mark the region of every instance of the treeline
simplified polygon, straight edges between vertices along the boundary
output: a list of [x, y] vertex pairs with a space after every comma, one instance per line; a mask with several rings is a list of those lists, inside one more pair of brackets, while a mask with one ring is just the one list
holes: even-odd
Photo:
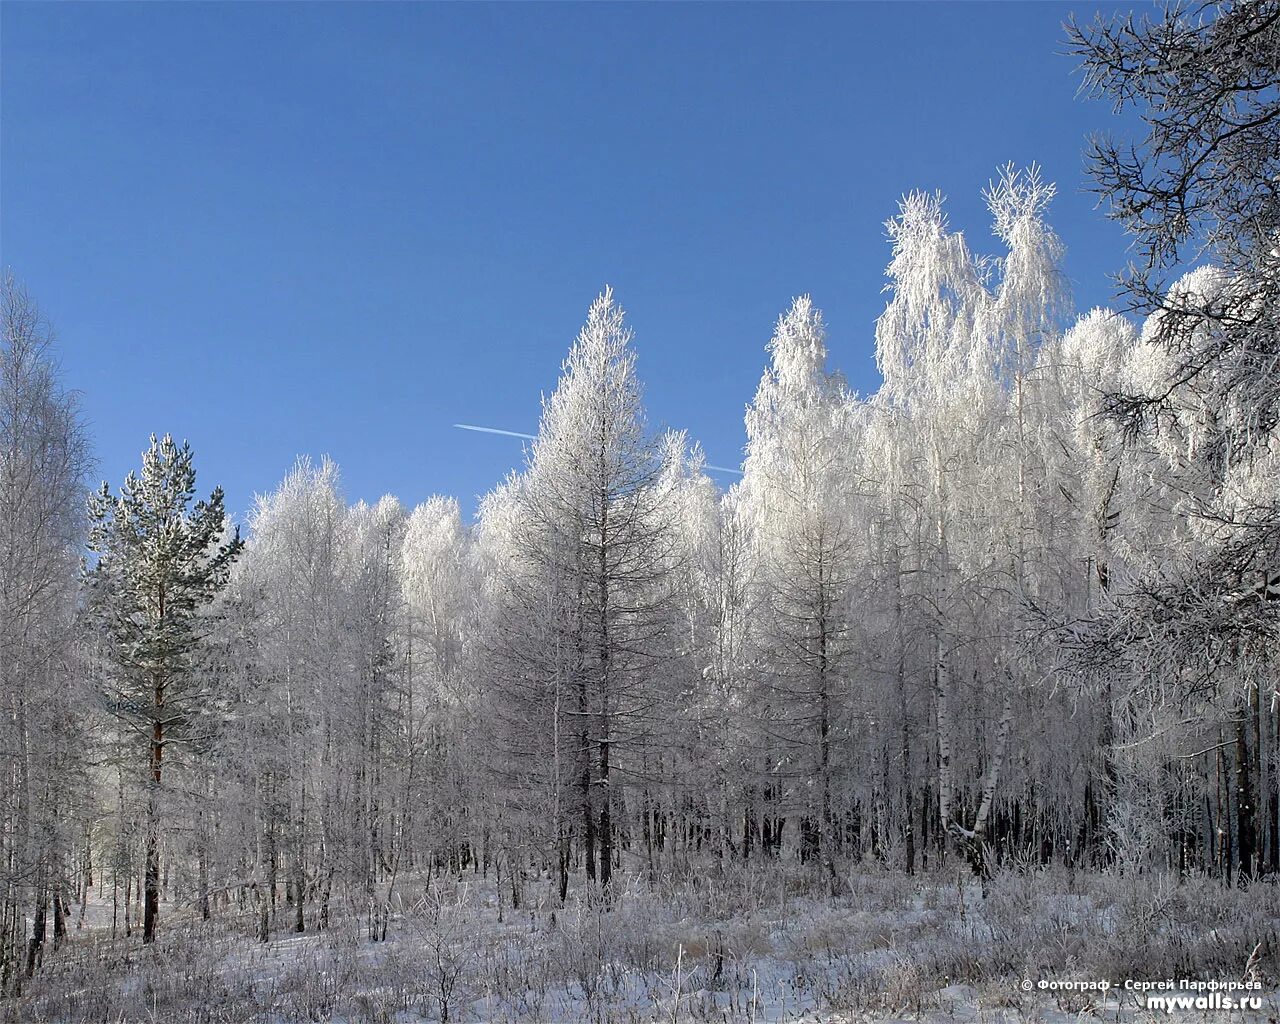
[[[153, 936], [160, 903], [253, 914], [260, 934], [325, 926], [336, 909], [365, 915], [370, 938], [384, 938], [398, 877], [443, 871], [496, 872], [502, 898], [517, 907], [535, 885], [557, 900], [578, 884], [617, 899], [617, 880], [787, 858], [837, 893], [866, 857], [911, 873], [959, 857], [983, 875], [1002, 865], [1211, 872], [1234, 884], [1280, 868], [1280, 335], [1275, 68], [1280, 6], [1257, 2], [1135, 24], [1072, 29], [1090, 87], [1159, 112], [1132, 157], [1099, 141], [1092, 155], [1097, 181], [1144, 257], [1125, 280], [1130, 309], [1071, 314], [1048, 210], [1054, 191], [1035, 171], [1004, 170], [985, 195], [1002, 252], [981, 258], [947, 222], [940, 197], [912, 193], [889, 224], [888, 299], [873, 339], [883, 387], [863, 398], [827, 367], [826, 324], [807, 296], [779, 317], [747, 423], [742, 480], [722, 493], [685, 437], [647, 429], [630, 330], [608, 289], [592, 304], [521, 470], [486, 496], [474, 525], [445, 497], [408, 512], [393, 499], [347, 505], [334, 464], [303, 461], [250, 514], [247, 544], [226, 526], [219, 492], [196, 504], [190, 449], [154, 437], [139, 476], [82, 501], [86, 443], [71, 398], [59, 389], [29, 304], [11, 287], [6, 301], [4, 462], [0, 492], [4, 797], [4, 983], [11, 987], [40, 960], [50, 914], [56, 946], [94, 886], [112, 900], [114, 928]], [[75, 557], [88, 524], [92, 551], [76, 582]]]

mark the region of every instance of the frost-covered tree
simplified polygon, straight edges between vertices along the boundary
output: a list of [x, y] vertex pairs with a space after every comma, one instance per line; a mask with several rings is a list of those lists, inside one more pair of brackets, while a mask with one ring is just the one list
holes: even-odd
[[405, 842], [401, 828], [405, 792], [400, 777], [404, 750], [405, 680], [403, 670], [403, 610], [401, 561], [405, 531], [405, 512], [397, 500], [386, 496], [372, 506], [359, 502], [349, 511], [350, 531], [346, 570], [348, 610], [344, 625], [352, 645], [353, 681], [342, 707], [351, 756], [345, 759], [349, 770], [354, 767], [349, 807], [340, 838], [349, 884], [359, 893], [366, 910], [368, 935], [375, 939], [386, 938], [391, 893], [380, 884], [397, 873]]
[[482, 756], [474, 729], [482, 713], [477, 700], [474, 673], [468, 671], [469, 646], [476, 641], [480, 572], [471, 538], [455, 499], [435, 496], [413, 510], [408, 519], [402, 544], [400, 581], [406, 619], [403, 656], [407, 674], [404, 714], [405, 831], [411, 859], [430, 851], [449, 850], [455, 859], [469, 845], [472, 829], [484, 809], [477, 793], [483, 790]]
[[467, 582], [469, 546], [467, 532], [456, 499], [436, 496], [414, 509], [408, 518], [403, 544], [402, 573], [404, 596], [414, 620], [414, 648], [426, 674], [439, 686], [458, 671], [468, 623], [466, 613], [473, 596]]
[[768, 348], [771, 360], [747, 414], [748, 443], [741, 497], [749, 506], [758, 564], [753, 581], [759, 590], [754, 631], [759, 650], [761, 710], [769, 722], [777, 744], [765, 752], [771, 762], [768, 774], [785, 783], [784, 810], [797, 824], [802, 857], [815, 859], [836, 884], [835, 857], [841, 846], [836, 812], [837, 786], [847, 784], [849, 767], [851, 656], [850, 628], [855, 541], [851, 501], [860, 481], [852, 449], [852, 406], [841, 376], [826, 372], [825, 326], [808, 296], [797, 299], [779, 322]]
[[[1198, 421], [1187, 437], [1193, 464], [1185, 469], [1205, 477], [1205, 501], [1190, 513], [1221, 534], [1182, 586], [1183, 593], [1208, 588], [1230, 608], [1231, 628], [1242, 642], [1275, 640], [1276, 605], [1266, 599], [1274, 588], [1280, 541], [1280, 502], [1273, 487], [1280, 408], [1280, 199], [1275, 184], [1280, 175], [1280, 66], [1274, 58], [1280, 31], [1280, 8], [1274, 3], [1206, 3], [1170, 7], [1161, 17], [1072, 26], [1071, 37], [1091, 92], [1144, 113], [1148, 136], [1136, 144], [1098, 138], [1091, 152], [1097, 191], [1110, 203], [1112, 215], [1135, 236], [1141, 258], [1121, 279], [1136, 309], [1149, 314], [1147, 342], [1167, 352], [1161, 372], [1142, 387], [1113, 392], [1113, 405], [1134, 430], [1156, 431], [1178, 403], [1199, 408]], [[1199, 635], [1207, 609], [1194, 600], [1176, 613], [1189, 637]], [[1166, 275], [1198, 259], [1208, 264], [1193, 277], [1171, 285]]]
[[327, 458], [318, 466], [302, 458], [271, 495], [259, 498], [249, 520], [252, 542], [244, 560], [245, 584], [259, 599], [260, 615], [257, 624], [260, 671], [270, 679], [283, 753], [283, 780], [288, 819], [281, 842], [287, 845], [289, 862], [287, 900], [293, 910], [295, 931], [305, 929], [304, 907], [311, 892], [321, 899], [316, 922], [321, 928], [328, 923], [328, 907], [337, 870], [346, 765], [342, 746], [351, 736], [343, 727], [343, 714], [351, 705], [351, 641], [344, 633], [345, 607], [343, 584], [344, 552], [349, 542], [347, 511], [338, 491], [338, 467]]
[[84, 841], [88, 792], [86, 699], [75, 641], [77, 553], [83, 534], [84, 478], [90, 466], [89, 447], [76, 396], [63, 388], [54, 358], [52, 333], [32, 298], [10, 277], [0, 285], [0, 609], [0, 844], [0, 993], [10, 992], [33, 970], [43, 951], [52, 906], [55, 946], [65, 937], [74, 845]]
[[[578, 837], [588, 876], [607, 888], [612, 878], [623, 787], [614, 769], [621, 761], [631, 772], [637, 751], [650, 740], [658, 667], [668, 655], [663, 643], [672, 615], [671, 551], [676, 543], [668, 492], [660, 487], [664, 448], [646, 432], [630, 331], [608, 288], [590, 307], [586, 322], [571, 349], [555, 392], [545, 400], [538, 437], [531, 447], [527, 470], [507, 491], [515, 557], [501, 642], [505, 661], [525, 669], [517, 675], [525, 698], [550, 711], [539, 737], [525, 737], [539, 749], [548, 749], [555, 764], [555, 799], [568, 799], [563, 786], [571, 776]], [[509, 622], [513, 616], [538, 625], [532, 632]]]
[[982, 264], [973, 257], [962, 235], [949, 231], [940, 197], [914, 193], [904, 199], [898, 216], [886, 225], [894, 247], [887, 273], [892, 296], [876, 325], [876, 356], [884, 381], [876, 400], [889, 424], [882, 472], [892, 488], [890, 500], [907, 514], [896, 521], [895, 545], [908, 550], [908, 570], [922, 584], [912, 597], [923, 605], [932, 636], [933, 664], [930, 671], [936, 742], [936, 796], [940, 831], [944, 836], [957, 834], [956, 726], [958, 658], [969, 651], [962, 615], [965, 607], [955, 522], [963, 519], [964, 474], [970, 465], [994, 397], [988, 371], [992, 354], [983, 343], [981, 327], [990, 305]]
[[577, 578], [570, 570], [577, 564], [568, 549], [574, 538], [555, 535], [527, 516], [523, 504], [526, 479], [514, 474], [481, 501], [474, 560], [481, 581], [477, 640], [467, 667], [481, 686], [481, 717], [476, 736], [489, 752], [484, 759], [485, 774], [502, 796], [498, 810], [505, 823], [496, 839], [510, 865], [533, 859], [553, 862], [559, 900], [563, 901], [568, 891], [575, 836], [593, 879], [596, 817], [592, 811], [582, 676], [584, 619]]
[[[1056, 476], [1064, 428], [1062, 374], [1054, 360], [1065, 300], [1060, 263], [1062, 248], [1044, 216], [1055, 190], [1033, 169], [1021, 172], [1007, 166], [985, 196], [1006, 254], [992, 261], [974, 258], [960, 234], [949, 231], [939, 196], [909, 195], [888, 229], [895, 248], [888, 271], [891, 298], [877, 324], [877, 357], [885, 382], [870, 404], [874, 471], [885, 503], [877, 521], [876, 559], [892, 576], [882, 580], [878, 600], [896, 611], [886, 638], [921, 625], [933, 633], [934, 663], [925, 670], [914, 655], [899, 653], [896, 668], [906, 686], [932, 692], [934, 749], [922, 752], [936, 781], [937, 834], [950, 837], [984, 871], [997, 817], [1054, 814], [1069, 801], [1049, 801], [1030, 733], [1044, 726], [1029, 710], [1042, 700], [1050, 671], [1036, 648], [1040, 603], [1057, 604], [1077, 585], [1060, 560], [1066, 542]], [[1071, 830], [1065, 813], [1051, 828], [1060, 837]], [[1009, 777], [1017, 764], [1025, 765], [1019, 778]]]
[[[1142, 347], [1130, 354], [1134, 372], [1109, 394], [1111, 410], [1133, 443], [1137, 466], [1152, 455], [1164, 459], [1169, 501], [1159, 512], [1185, 539], [1168, 556], [1134, 564], [1134, 578], [1088, 640], [1097, 661], [1153, 684], [1151, 698], [1164, 699], [1159, 679], [1178, 678], [1176, 700], [1195, 708], [1226, 697], [1233, 731], [1236, 857], [1244, 873], [1253, 870], [1263, 850], [1258, 803], [1268, 806], [1273, 863], [1280, 865], [1280, 806], [1275, 765], [1264, 766], [1265, 734], [1277, 732], [1275, 716], [1263, 713], [1275, 692], [1274, 652], [1280, 641], [1280, 245], [1280, 61], [1280, 4], [1257, 2], [1172, 4], [1156, 16], [1071, 24], [1070, 37], [1090, 93], [1141, 113], [1147, 136], [1135, 142], [1098, 137], [1089, 154], [1097, 191], [1134, 238], [1139, 258], [1119, 279], [1135, 310], [1147, 315]], [[1193, 262], [1205, 265], [1170, 282]]]
[[717, 851], [722, 869], [733, 854], [745, 855], [753, 840], [748, 810], [753, 804], [754, 741], [759, 738], [750, 725], [749, 677], [746, 669], [748, 546], [745, 519], [738, 513], [737, 490], [723, 497], [703, 471], [703, 455], [696, 446], [691, 450], [682, 431], [666, 435], [665, 470], [659, 486], [668, 491], [677, 535], [671, 566], [679, 615], [671, 632], [673, 658], [669, 670], [674, 684], [661, 711], [667, 749], [654, 749], [655, 764], [645, 771], [639, 809], [647, 869], [654, 874], [684, 855], [674, 822], [687, 823]]
[[143, 942], [154, 941], [160, 894], [160, 852], [163, 806], [162, 790], [166, 753], [197, 731], [210, 699], [205, 680], [195, 669], [194, 660], [209, 631], [208, 608], [227, 581], [231, 566], [243, 547], [238, 530], [228, 535], [221, 488], [194, 504], [195, 476], [191, 446], [153, 436], [139, 475], [130, 471], [117, 497], [106, 483], [89, 500], [89, 550], [97, 556], [86, 574], [90, 610], [104, 635], [111, 667], [106, 694], [107, 706], [132, 736], [128, 747], [145, 753], [146, 793]]

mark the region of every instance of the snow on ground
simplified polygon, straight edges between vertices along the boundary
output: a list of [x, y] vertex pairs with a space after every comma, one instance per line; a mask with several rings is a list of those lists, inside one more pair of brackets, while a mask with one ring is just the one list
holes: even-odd
[[[368, 940], [363, 915], [341, 904], [328, 931], [291, 934], [282, 908], [269, 943], [255, 941], [251, 911], [230, 905], [209, 923], [166, 907], [160, 941], [145, 950], [136, 938], [110, 938], [110, 902], [91, 906], [84, 928], [46, 965], [21, 1000], [0, 1005], [0, 1020], [10, 1022], [366, 1022], [405, 1024], [422, 1021], [589, 1022], [693, 1021], [824, 1024], [881, 1021], [1017, 1024], [1174, 1019], [1276, 1021], [1280, 899], [1276, 885], [1260, 884], [1244, 893], [1201, 878], [1178, 884], [1159, 877], [1076, 876], [1038, 872], [998, 877], [984, 894], [971, 880], [948, 874], [912, 878], [874, 869], [851, 874], [849, 890], [835, 900], [813, 890], [800, 875], [779, 870], [739, 872], [729, 878], [629, 879], [611, 910], [574, 894], [563, 909], [551, 906], [549, 881], [529, 880], [521, 910], [500, 901], [492, 878], [411, 880], [400, 889], [385, 943]], [[1263, 1007], [1256, 1011], [1147, 1009], [1137, 991], [1045, 990], [1039, 985], [1183, 979], [1261, 983]]]

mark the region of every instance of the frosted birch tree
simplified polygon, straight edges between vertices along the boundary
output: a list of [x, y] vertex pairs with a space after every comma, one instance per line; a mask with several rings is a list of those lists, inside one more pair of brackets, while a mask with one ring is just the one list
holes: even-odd
[[347, 510], [338, 492], [338, 468], [327, 458], [318, 466], [302, 458], [273, 494], [259, 498], [249, 520], [253, 541], [246, 556], [246, 582], [260, 598], [259, 645], [261, 668], [277, 694], [286, 765], [288, 874], [287, 897], [294, 915], [293, 928], [299, 932], [305, 929], [304, 907], [311, 891], [321, 898], [316, 924], [323, 928], [328, 922], [328, 907], [337, 868], [338, 826], [342, 796], [339, 776], [345, 769], [339, 745], [346, 738], [340, 716], [351, 676], [350, 642], [344, 631], [343, 551], [347, 544]]
[[[85, 705], [89, 703], [75, 645], [78, 629], [76, 606], [77, 551], [83, 536], [84, 479], [90, 467], [89, 447], [76, 396], [62, 386], [54, 356], [52, 331], [32, 299], [10, 276], [0, 286], [0, 576], [0, 795], [0, 993], [12, 992], [35, 968], [43, 952], [51, 906], [55, 947], [65, 937], [73, 844], [83, 840], [88, 780]], [[28, 913], [33, 923], [29, 934], [25, 925]]]
[[[914, 193], [903, 199], [898, 216], [886, 224], [894, 249], [887, 273], [891, 298], [876, 325], [876, 357], [884, 382], [876, 399], [894, 422], [890, 478], [898, 489], [891, 500], [901, 502], [919, 520], [903, 540], [912, 545], [911, 568], [922, 585], [911, 596], [927, 609], [933, 646], [932, 682], [936, 745], [936, 785], [939, 828], [943, 837], [959, 835], [956, 800], [956, 671], [958, 654], [967, 646], [958, 630], [963, 599], [952, 547], [961, 489], [956, 478], [967, 465], [966, 455], [977, 448], [977, 432], [992, 396], [991, 380], [983, 371], [991, 355], [982, 343], [981, 324], [991, 302], [985, 283], [985, 267], [972, 255], [962, 235], [949, 232], [940, 197]], [[918, 485], [910, 496], [901, 488]]]
[[405, 788], [399, 777], [403, 769], [405, 704], [403, 575], [402, 560], [406, 523], [405, 512], [397, 500], [387, 495], [371, 506], [361, 502], [349, 510], [349, 540], [345, 573], [348, 606], [343, 629], [354, 644], [353, 683], [344, 709], [352, 753], [346, 764], [356, 766], [343, 828], [347, 883], [360, 894], [366, 909], [366, 934], [375, 941], [385, 939], [391, 903], [391, 889], [399, 868], [405, 840], [400, 829]]
[[[474, 731], [483, 714], [467, 655], [479, 628], [480, 577], [485, 575], [455, 498], [434, 497], [413, 510], [407, 521], [401, 556], [401, 585], [407, 620], [404, 656], [408, 675], [404, 713], [405, 828], [412, 856], [446, 848], [461, 849], [469, 839], [469, 831], [484, 811], [481, 798], [483, 770], [477, 748], [484, 744]], [[470, 819], [463, 814], [465, 807], [473, 809]]]

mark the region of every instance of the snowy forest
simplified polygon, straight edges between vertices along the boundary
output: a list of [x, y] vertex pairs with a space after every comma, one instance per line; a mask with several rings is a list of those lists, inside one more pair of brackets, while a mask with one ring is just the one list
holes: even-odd
[[1134, 992], [1046, 993], [1040, 979], [1209, 978], [1272, 986], [1280, 974], [1280, 4], [1255, 0], [1068, 26], [1084, 92], [1141, 114], [1146, 137], [1088, 142], [1091, 186], [1134, 243], [1098, 276], [1119, 271], [1115, 309], [1073, 309], [1053, 223], [1055, 188], [1034, 165], [998, 168], [984, 197], [991, 225], [954, 227], [940, 194], [911, 192], [887, 221], [885, 302], [872, 341], [882, 386], [857, 395], [828, 361], [820, 297], [798, 296], [759, 335], [763, 374], [747, 405], [742, 476], [725, 489], [708, 477], [695, 439], [649, 428], [622, 281], [590, 302], [520, 471], [495, 485], [469, 523], [454, 498], [348, 504], [337, 464], [302, 458], [258, 498], [241, 532], [191, 446], [157, 431], [129, 478], [92, 487], [93, 445], [42, 310], [12, 276], [5, 285], [0, 410], [0, 1020], [835, 1020], [923, 1016], [967, 1005], [996, 1019], [1144, 1010]]

